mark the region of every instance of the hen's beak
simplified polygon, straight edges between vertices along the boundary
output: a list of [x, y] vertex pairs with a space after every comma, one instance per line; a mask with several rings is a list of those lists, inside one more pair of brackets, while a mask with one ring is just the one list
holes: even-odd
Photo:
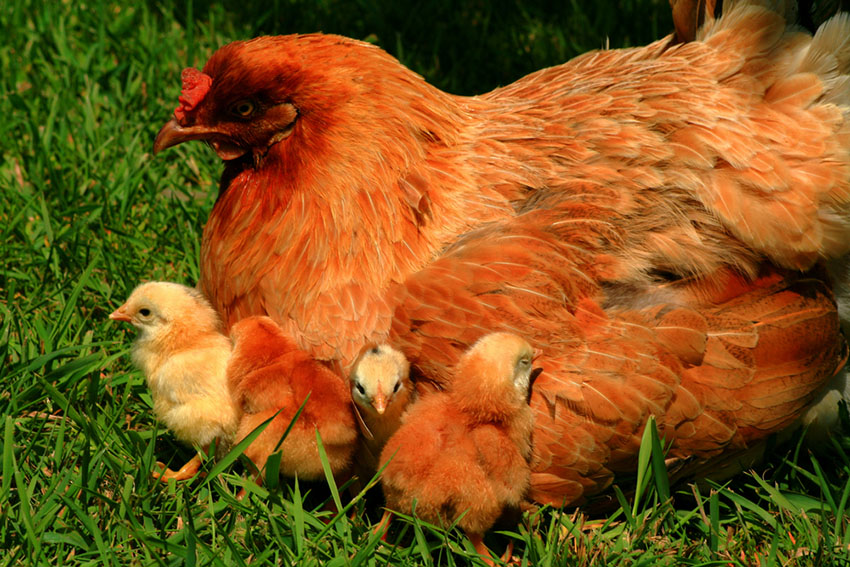
[[163, 150], [186, 141], [197, 139], [201, 139], [209, 132], [203, 133], [196, 128], [189, 127], [185, 128], [181, 126], [175, 118], [173, 118], [165, 124], [158, 133], [155, 140], [153, 149], [154, 155]]
[[124, 311], [124, 307], [123, 305], [117, 309], [109, 315], [109, 318], [116, 321], [127, 322], [131, 322], [131, 317]]
[[225, 140], [223, 134], [214, 128], [202, 125], [181, 126], [175, 117], [173, 118], [160, 129], [154, 142], [153, 151], [155, 155], [163, 150], [187, 141], [196, 140], [207, 140], [222, 160], [233, 160], [243, 155], [249, 151]]

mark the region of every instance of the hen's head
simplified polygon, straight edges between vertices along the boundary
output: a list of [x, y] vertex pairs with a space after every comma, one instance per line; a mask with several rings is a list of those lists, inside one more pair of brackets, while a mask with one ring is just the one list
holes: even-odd
[[532, 367], [535, 351], [528, 342], [513, 333], [491, 333], [478, 340], [464, 355], [458, 363], [452, 385], [453, 395], [462, 409], [474, 417], [483, 420], [507, 420], [513, 415], [527, 407], [533, 382], [543, 369]]
[[181, 338], [186, 338], [185, 331], [189, 330], [203, 333], [220, 331], [220, 322], [217, 314], [200, 292], [193, 288], [170, 282], [149, 282], [137, 286], [123, 305], [110, 314], [110, 319], [130, 323], [139, 330], [139, 341], [158, 340], [175, 333], [181, 334]]
[[[172, 119], [159, 132], [153, 148], [156, 152], [188, 140], [206, 140], [223, 160], [232, 160], [251, 153], [257, 162], [279, 144], [292, 143], [317, 147], [324, 143], [347, 142], [370, 137], [374, 130], [385, 126], [396, 130], [405, 128], [398, 118], [408, 112], [411, 124], [420, 122], [419, 129], [430, 130], [439, 111], [426, 108], [442, 95], [382, 50], [369, 44], [337, 36], [314, 34], [258, 38], [248, 41], [237, 41], [220, 48], [208, 61], [202, 72], [192, 69], [184, 70], [180, 103]], [[329, 131], [336, 135], [333, 139], [326, 138]]]

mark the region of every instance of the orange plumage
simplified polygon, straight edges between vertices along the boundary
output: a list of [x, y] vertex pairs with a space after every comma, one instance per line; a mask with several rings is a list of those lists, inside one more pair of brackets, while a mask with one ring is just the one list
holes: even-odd
[[456, 378], [447, 391], [430, 394], [413, 404], [403, 418], [403, 423], [381, 452], [381, 462], [386, 464], [381, 478], [388, 509], [413, 513], [429, 522], [449, 526], [456, 521], [483, 553], [482, 537], [506, 509], [518, 508], [528, 488], [533, 415], [527, 403], [532, 377], [533, 350], [529, 344], [518, 336], [506, 333], [494, 333], [481, 338], [460, 360], [455, 370]]
[[281, 456], [280, 473], [308, 480], [323, 478], [323, 470], [315, 433], [320, 435], [332, 473], [340, 474], [348, 470], [357, 437], [357, 430], [345, 382], [328, 368], [297, 348], [272, 320], [265, 317], [250, 317], [231, 327], [231, 336], [234, 342], [233, 352], [227, 372], [233, 398], [244, 412], [235, 437], [237, 441], [243, 439], [266, 420], [277, 415], [243, 453], [261, 470], [278, 445], [302, 404], [304, 408], [280, 446]]
[[178, 117], [160, 130], [155, 150], [191, 139], [206, 139], [226, 162], [220, 195], [204, 232], [200, 284], [229, 325], [252, 314], [268, 314], [305, 351], [345, 372], [366, 343], [400, 344], [415, 378], [448, 384], [456, 380], [448, 370], [479, 337], [491, 331], [518, 331], [544, 352], [540, 362], [548, 370], [531, 399], [537, 418], [531, 495], [544, 502], [575, 502], [609, 484], [613, 474], [630, 466], [644, 422], [655, 413], [675, 455], [705, 459], [754, 442], [794, 421], [842, 362], [843, 351], [832, 290], [818, 263], [847, 253], [850, 194], [850, 19], [844, 14], [825, 23], [814, 37], [787, 28], [781, 16], [753, 1], [739, 1], [702, 27], [693, 42], [671, 46], [669, 37], [643, 48], [589, 53], [479, 97], [457, 97], [436, 90], [378, 48], [349, 39], [318, 35], [260, 38], [221, 47], [203, 68], [209, 82], [188, 74]]

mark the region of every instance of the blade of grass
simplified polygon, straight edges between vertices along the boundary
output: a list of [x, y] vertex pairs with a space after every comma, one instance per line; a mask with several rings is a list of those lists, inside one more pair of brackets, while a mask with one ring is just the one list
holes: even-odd
[[719, 498], [717, 490], [712, 490], [708, 500], [709, 508], [709, 518], [710, 522], [709, 527], [709, 548], [711, 552], [717, 554], [719, 547], [720, 526], [719, 515]]
[[297, 476], [294, 480], [292, 513], [294, 522], [294, 534], [297, 556], [300, 560], [304, 555], [305, 525], [303, 501]]
[[13, 475], [9, 472], [14, 470], [13, 460], [14, 434], [14, 425], [11, 415], [6, 415], [5, 418], [3, 452], [3, 468], [4, 474], [0, 475], [0, 501], [7, 504], [3, 506], [4, 510], [8, 507], [9, 497]]
[[244, 451], [265, 429], [279, 414], [283, 410], [280, 410], [272, 416], [261, 423], [250, 433], [243, 439], [231, 448], [229, 452], [218, 461], [215, 464], [201, 483], [195, 488], [195, 494], [208, 485], [213, 479], [217, 477], [234, 462], [235, 462]]
[[638, 455], [636, 486], [632, 510], [632, 516], [637, 517], [643, 495], [649, 481], [649, 465], [652, 452], [652, 432], [655, 422], [654, 416], [650, 416], [644, 428]]

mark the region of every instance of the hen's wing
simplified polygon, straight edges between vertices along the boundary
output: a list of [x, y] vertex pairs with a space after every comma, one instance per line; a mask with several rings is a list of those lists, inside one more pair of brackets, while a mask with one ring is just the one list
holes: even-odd
[[673, 442], [673, 454], [708, 458], [728, 447], [741, 447], [791, 423], [842, 362], [842, 343], [830, 288], [818, 274], [798, 276], [770, 270], [753, 281], [730, 274], [710, 282], [685, 280], [644, 288], [619, 289], [607, 277], [618, 272], [615, 252], [622, 242], [604, 219], [609, 212], [574, 198], [544, 210], [536, 210], [468, 235], [439, 259], [395, 290], [398, 305], [390, 339], [409, 357], [415, 379], [446, 385], [452, 378], [451, 369], [465, 349], [483, 334], [495, 331], [515, 331], [544, 352], [538, 362], [545, 370], [535, 383], [532, 399], [535, 419], [531, 498], [557, 505], [574, 502], [608, 485], [614, 472], [631, 469], [643, 428], [650, 414], [657, 416], [662, 434]]

